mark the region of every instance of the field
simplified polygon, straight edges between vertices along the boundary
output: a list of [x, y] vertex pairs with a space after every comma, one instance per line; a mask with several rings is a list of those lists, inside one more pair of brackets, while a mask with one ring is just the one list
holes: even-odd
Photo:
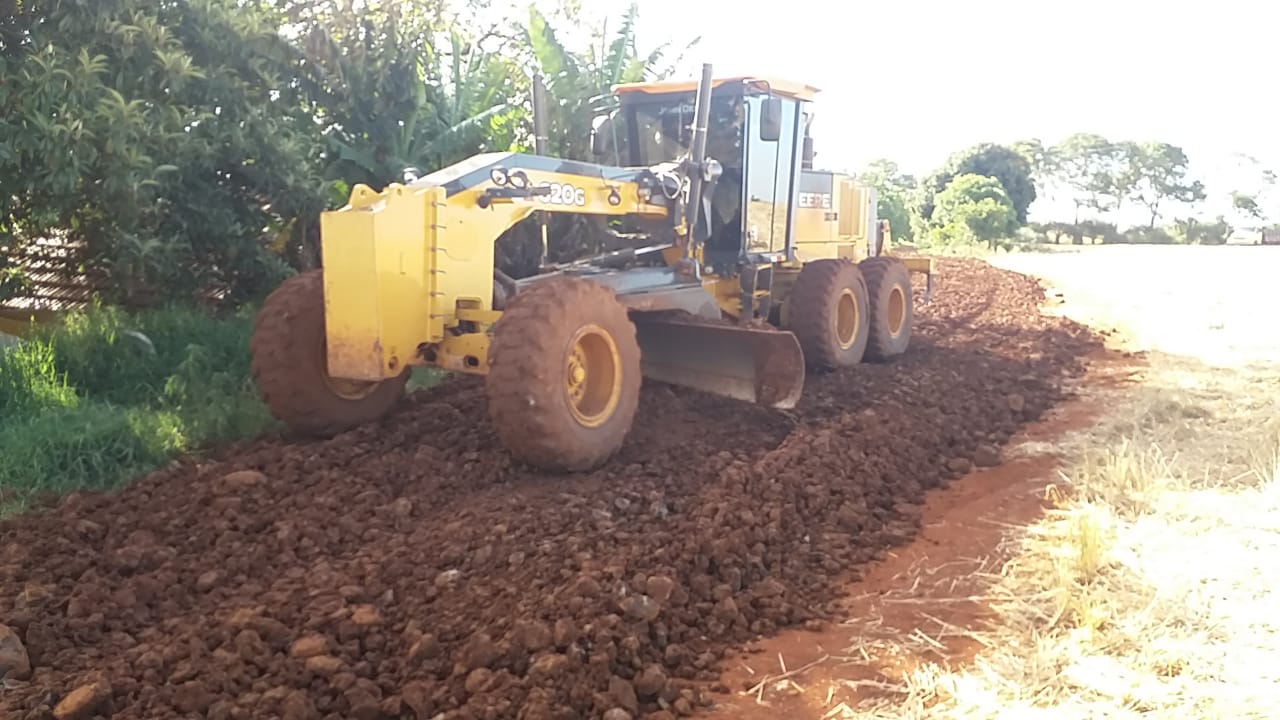
[[[620, 457], [599, 472], [568, 477], [537, 474], [510, 462], [492, 437], [478, 383], [463, 378], [418, 391], [387, 421], [320, 443], [265, 437], [176, 462], [110, 494], [77, 493], [0, 522], [0, 617], [23, 642], [34, 670], [27, 679], [5, 678], [0, 716], [44, 718], [56, 707], [115, 717], [452, 718], [889, 717], [999, 717], [1035, 706], [1071, 717], [1123, 716], [1147, 707], [1177, 716], [1260, 716], [1274, 668], [1272, 593], [1252, 580], [1274, 569], [1276, 524], [1263, 511], [1280, 503], [1262, 475], [1273, 471], [1280, 369], [1247, 362], [1280, 354], [1253, 334], [1280, 253], [1225, 260], [1254, 248], [1099, 249], [1073, 254], [999, 256], [995, 263], [1044, 275], [1066, 302], [1029, 277], [973, 259], [942, 259], [933, 303], [919, 307], [913, 348], [896, 363], [812, 377], [797, 411], [780, 414], [667, 388], [651, 387]], [[1217, 349], [1234, 348], [1205, 360], [1172, 352]], [[1119, 326], [1107, 349], [1094, 327]]]

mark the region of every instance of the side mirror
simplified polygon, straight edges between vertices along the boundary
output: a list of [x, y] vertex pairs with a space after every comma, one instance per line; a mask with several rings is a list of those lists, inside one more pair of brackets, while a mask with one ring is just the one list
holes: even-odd
[[611, 134], [612, 130], [612, 117], [607, 115], [596, 116], [593, 122], [593, 128], [591, 134], [591, 145], [592, 153], [597, 156], [601, 156], [606, 155], [609, 151], [611, 146], [612, 140]]
[[759, 136], [762, 141], [776, 141], [780, 139], [782, 120], [782, 103], [781, 98], [769, 97], [763, 101], [760, 121]]

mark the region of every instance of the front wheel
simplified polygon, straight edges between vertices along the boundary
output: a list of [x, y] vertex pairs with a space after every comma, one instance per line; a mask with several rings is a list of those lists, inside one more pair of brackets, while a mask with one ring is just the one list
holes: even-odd
[[631, 426], [638, 405], [641, 380], [640, 353], [634, 325], [610, 288], [581, 278], [559, 277], [538, 282], [516, 296], [494, 327], [488, 356], [489, 368], [486, 384], [490, 416], [500, 440], [517, 459], [549, 471], [590, 471], [607, 461], [621, 446]]
[[261, 397], [270, 412], [293, 432], [314, 436], [328, 436], [384, 417], [402, 397], [409, 375], [408, 368], [396, 377], [374, 382], [353, 381], [332, 377], [327, 371], [322, 270], [311, 270], [286, 279], [265, 301], [256, 318], [250, 343], [251, 371]]

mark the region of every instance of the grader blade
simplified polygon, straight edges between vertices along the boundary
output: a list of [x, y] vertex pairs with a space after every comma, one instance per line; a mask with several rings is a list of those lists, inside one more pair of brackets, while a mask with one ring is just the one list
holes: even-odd
[[634, 317], [641, 354], [642, 375], [647, 378], [775, 408], [787, 409], [795, 406], [801, 395], [805, 377], [803, 353], [796, 337], [790, 332], [705, 323], [694, 320], [642, 316]]

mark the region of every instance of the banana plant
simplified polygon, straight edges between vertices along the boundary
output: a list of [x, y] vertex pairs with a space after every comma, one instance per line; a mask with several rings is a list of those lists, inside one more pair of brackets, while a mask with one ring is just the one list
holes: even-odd
[[532, 7], [524, 36], [534, 65], [541, 73], [547, 88], [549, 115], [548, 130], [552, 140], [552, 152], [563, 157], [585, 160], [590, 158], [590, 133], [593, 117], [614, 107], [613, 86], [620, 83], [666, 79], [681, 65], [685, 53], [699, 42], [701, 38], [695, 38], [684, 47], [673, 61], [665, 62], [673, 44], [665, 43], [645, 54], [639, 53], [636, 41], [636, 26], [639, 12], [638, 3], [632, 2], [622, 14], [617, 30], [610, 34], [607, 21], [597, 39], [582, 52], [569, 51], [559, 39], [553, 26], [539, 9]]

